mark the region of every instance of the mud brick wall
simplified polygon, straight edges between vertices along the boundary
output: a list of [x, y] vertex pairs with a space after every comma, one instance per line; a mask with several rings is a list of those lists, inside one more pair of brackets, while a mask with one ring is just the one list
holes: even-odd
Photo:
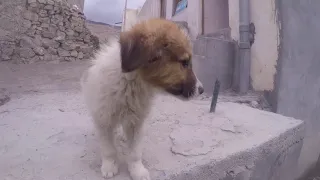
[[[4, 0], [4, 3], [0, 4], [0, 8], [7, 8], [7, 21], [3, 22], [4, 16], [0, 12], [0, 41], [0, 60], [5, 61], [12, 61], [16, 63], [54, 62], [85, 60], [92, 56], [95, 49], [99, 47], [99, 41], [97, 37], [91, 34], [85, 23], [86, 21], [85, 17], [81, 10], [68, 4], [66, 0], [29, 0], [25, 1], [17, 0], [16, 5], [14, 7], [12, 0]], [[6, 25], [13, 26], [7, 29]], [[5, 22], [7, 25], [2, 24]]]

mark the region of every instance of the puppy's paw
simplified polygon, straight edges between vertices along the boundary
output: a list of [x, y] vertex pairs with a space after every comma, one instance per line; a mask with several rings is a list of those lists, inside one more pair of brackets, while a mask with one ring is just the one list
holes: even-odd
[[106, 178], [111, 178], [115, 176], [118, 172], [118, 165], [116, 161], [114, 160], [103, 160], [101, 168], [101, 172], [103, 177]]
[[129, 164], [128, 165], [128, 169], [130, 173], [131, 178], [134, 180], [151, 180], [150, 177], [149, 171], [145, 168], [141, 161], [136, 161], [138, 162], [133, 162]]

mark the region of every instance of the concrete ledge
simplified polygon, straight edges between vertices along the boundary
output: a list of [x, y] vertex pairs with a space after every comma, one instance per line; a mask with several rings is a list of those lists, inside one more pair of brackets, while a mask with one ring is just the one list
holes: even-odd
[[[304, 125], [301, 121], [279, 115], [250, 108], [246, 106], [232, 103], [218, 103], [216, 114], [209, 114], [208, 111], [210, 102], [206, 100], [194, 100], [190, 102], [184, 102], [171, 97], [158, 97], [155, 103], [157, 104], [148, 120], [145, 139], [144, 162], [151, 171], [153, 180], [253, 180], [291, 180], [300, 151], [304, 133]], [[71, 180], [102, 180], [99, 170], [100, 160], [94, 133], [90, 119], [84, 106], [78, 90], [56, 93], [30, 94], [15, 98], [6, 104], [0, 107], [0, 178], [9, 179], [58, 180], [62, 179]], [[129, 180], [126, 168], [122, 167], [120, 175], [116, 176], [113, 180]]]

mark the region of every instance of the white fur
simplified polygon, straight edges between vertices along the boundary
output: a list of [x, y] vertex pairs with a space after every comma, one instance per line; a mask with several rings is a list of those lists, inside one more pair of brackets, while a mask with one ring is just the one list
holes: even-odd
[[[114, 131], [120, 124], [127, 139], [128, 147], [128, 151], [125, 156], [125, 159], [128, 164], [128, 169], [133, 180], [150, 180], [149, 172], [144, 166], [141, 159], [142, 151], [140, 144], [142, 136], [142, 132], [144, 121], [150, 110], [152, 98], [154, 92], [153, 88], [142, 80], [136, 72], [126, 73], [122, 72], [121, 67], [120, 44], [115, 38], [107, 45], [103, 45], [92, 61], [92, 66], [84, 74], [81, 79], [81, 84], [86, 103], [91, 114], [100, 139], [102, 162], [101, 170], [103, 177], [110, 178], [118, 173], [118, 163], [117, 152], [114, 141]], [[196, 85], [201, 86], [200, 80]]]

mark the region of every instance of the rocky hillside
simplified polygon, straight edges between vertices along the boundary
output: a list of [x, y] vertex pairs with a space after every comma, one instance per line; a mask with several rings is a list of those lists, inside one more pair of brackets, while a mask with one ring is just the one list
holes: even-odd
[[87, 20], [87, 26], [93, 34], [99, 38], [100, 42], [105, 43], [103, 42], [107, 42], [108, 38], [114, 36], [118, 36], [121, 30], [121, 27], [119, 26], [114, 26], [109, 24]]

